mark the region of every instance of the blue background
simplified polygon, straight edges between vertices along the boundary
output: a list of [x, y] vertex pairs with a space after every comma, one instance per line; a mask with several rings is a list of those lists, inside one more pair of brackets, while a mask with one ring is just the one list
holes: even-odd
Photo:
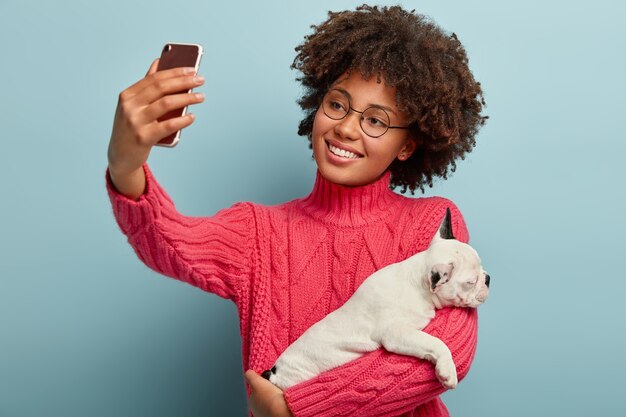
[[[295, 102], [300, 93], [291, 65], [295, 47], [329, 11], [355, 7], [358, 1], [185, 1], [107, 2], [2, 0], [0, 7], [1, 64], [0, 69], [0, 190], [0, 417], [85, 416], [170, 416], [245, 415], [246, 407], [236, 310], [230, 302], [154, 273], [140, 263], [115, 224], [104, 186], [107, 146], [118, 93], [141, 78], [166, 41], [197, 42], [205, 46], [201, 73], [207, 77], [205, 103], [192, 109], [198, 121], [185, 131], [176, 149], [155, 149], [150, 160], [154, 173], [186, 215], [208, 215], [241, 199], [272, 204], [308, 194], [316, 171], [304, 138], [295, 134], [301, 114]], [[492, 296], [481, 309], [479, 348], [471, 372], [459, 388], [443, 398], [454, 416], [626, 416], [622, 379], [625, 371], [624, 235], [626, 231], [623, 163], [626, 145], [623, 127], [626, 90], [626, 8], [621, 1], [427, 1], [401, 2], [428, 15], [446, 29], [457, 33], [469, 53], [471, 69], [484, 88], [490, 120], [479, 136], [477, 147], [447, 181], [440, 181], [425, 194], [447, 196], [463, 210], [475, 246], [492, 278]]]

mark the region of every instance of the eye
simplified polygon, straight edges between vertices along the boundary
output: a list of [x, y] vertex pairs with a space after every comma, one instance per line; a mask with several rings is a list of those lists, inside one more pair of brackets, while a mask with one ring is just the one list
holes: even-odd
[[347, 113], [350, 106], [348, 98], [343, 94], [336, 90], [331, 90], [324, 96], [323, 101], [323, 107], [326, 112], [330, 112], [329, 116], [338, 119], [344, 117]]
[[466, 284], [468, 286], [475, 286], [477, 284], [478, 280], [478, 278], [477, 277], [472, 280], [467, 281]]
[[366, 120], [367, 123], [373, 127], [381, 128], [385, 128], [388, 126], [387, 125], [384, 121], [379, 118], [373, 117], [367, 117]]
[[335, 100], [331, 100], [329, 103], [329, 107], [333, 110], [341, 110], [345, 109], [345, 106], [339, 101]]
[[385, 111], [377, 107], [370, 107], [363, 111], [362, 120], [369, 126], [379, 131], [385, 131], [389, 125], [389, 117]]

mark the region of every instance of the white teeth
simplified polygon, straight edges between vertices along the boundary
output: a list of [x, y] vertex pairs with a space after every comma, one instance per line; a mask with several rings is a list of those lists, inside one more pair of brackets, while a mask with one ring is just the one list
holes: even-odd
[[338, 156], [344, 157], [352, 159], [356, 159], [360, 157], [359, 156], [352, 152], [341, 149], [338, 148], [330, 144], [328, 144], [330, 151], [334, 154]]

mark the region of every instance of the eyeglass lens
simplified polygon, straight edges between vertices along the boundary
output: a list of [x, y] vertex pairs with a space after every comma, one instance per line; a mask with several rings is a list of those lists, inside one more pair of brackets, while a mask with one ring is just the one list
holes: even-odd
[[324, 113], [330, 118], [336, 120], [340, 120], [347, 116], [351, 109], [360, 114], [360, 123], [361, 127], [366, 134], [373, 137], [378, 137], [383, 135], [389, 129], [390, 121], [388, 114], [382, 109], [375, 107], [370, 107], [361, 112], [352, 108], [349, 100], [347, 96], [338, 90], [331, 90], [324, 96], [322, 104]]

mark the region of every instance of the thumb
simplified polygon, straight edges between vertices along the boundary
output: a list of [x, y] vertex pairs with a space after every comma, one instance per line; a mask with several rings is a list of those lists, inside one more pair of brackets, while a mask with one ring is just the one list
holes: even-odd
[[160, 58], [156, 58], [152, 63], [147, 73], [146, 72], [146, 76], [150, 75], [156, 72], [158, 67], [159, 59]]

